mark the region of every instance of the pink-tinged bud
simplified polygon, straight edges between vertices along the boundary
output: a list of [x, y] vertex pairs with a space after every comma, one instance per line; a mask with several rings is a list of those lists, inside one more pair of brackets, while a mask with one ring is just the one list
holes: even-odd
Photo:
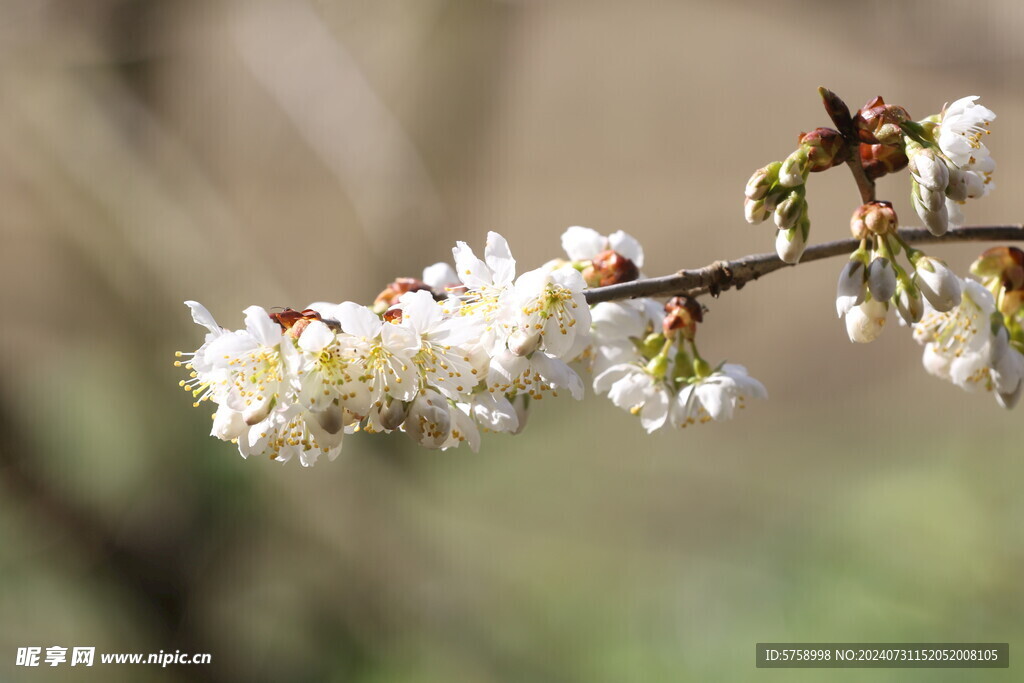
[[699, 302], [690, 297], [678, 296], [669, 300], [665, 305], [666, 314], [662, 322], [664, 336], [668, 339], [674, 339], [678, 337], [691, 341], [695, 338], [697, 325], [703, 321], [703, 309]]
[[846, 159], [845, 143], [839, 131], [830, 128], [820, 127], [810, 132], [799, 135], [799, 144], [808, 150], [808, 167], [811, 172], [820, 172], [828, 169], [838, 163], [842, 163]]
[[904, 108], [897, 105], [885, 105], [883, 98], [879, 96], [872, 99], [860, 109], [854, 117], [854, 124], [861, 142], [872, 144], [880, 144], [896, 146], [902, 143], [903, 133], [900, 123], [910, 120], [910, 116]]
[[873, 201], [864, 204], [857, 208], [851, 218], [850, 226], [853, 237], [857, 239], [864, 239], [872, 234], [881, 236], [895, 232], [898, 227], [898, 219], [891, 203], [886, 201]]
[[582, 276], [589, 287], [597, 287], [611, 285], [636, 280], [639, 276], [639, 269], [632, 260], [613, 250], [606, 250], [596, 255], [591, 262], [582, 272]]
[[865, 173], [869, 179], [874, 180], [899, 171], [906, 167], [908, 163], [907, 156], [901, 148], [887, 145], [860, 143], [859, 148], [859, 153]]
[[960, 304], [962, 291], [961, 283], [958, 277], [948, 267], [943, 261], [932, 257], [924, 256], [915, 261], [914, 282], [934, 309], [939, 312], [948, 312]]
[[373, 311], [379, 315], [382, 314], [397, 303], [402, 294], [408, 292], [412, 292], [425, 290], [434, 293], [432, 288], [424, 282], [414, 278], [406, 278], [396, 278], [393, 282], [388, 284], [377, 296], [372, 307]]

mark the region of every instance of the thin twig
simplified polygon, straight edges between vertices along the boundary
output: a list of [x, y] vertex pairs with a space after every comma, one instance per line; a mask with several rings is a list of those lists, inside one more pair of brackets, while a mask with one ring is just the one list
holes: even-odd
[[[690, 270], [681, 270], [672, 275], [639, 280], [587, 290], [585, 294], [589, 304], [622, 299], [656, 296], [682, 295], [697, 296], [709, 293], [716, 297], [723, 290], [742, 288], [747, 282], [790, 265], [785, 263], [774, 254], [766, 253], [746, 256], [732, 261], [718, 261], [701, 268]], [[964, 227], [950, 229], [944, 236], [936, 236], [922, 228], [902, 229], [898, 233], [906, 242], [919, 244], [954, 242], [987, 241], [1024, 241], [1024, 224]], [[860, 240], [846, 239], [811, 246], [806, 249], [801, 259], [801, 263], [852, 253], [860, 244]]]

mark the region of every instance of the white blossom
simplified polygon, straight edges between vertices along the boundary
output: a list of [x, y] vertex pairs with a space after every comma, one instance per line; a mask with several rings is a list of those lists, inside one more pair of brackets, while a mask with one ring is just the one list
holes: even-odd
[[629, 234], [622, 231], [617, 231], [605, 237], [593, 229], [579, 226], [571, 226], [561, 236], [561, 246], [571, 261], [584, 261], [592, 259], [603, 251], [612, 250], [629, 259], [639, 268], [643, 268], [644, 262], [644, 251], [639, 242]]
[[[517, 355], [527, 355], [539, 348], [556, 357], [572, 361], [589, 343], [591, 313], [583, 293], [585, 284], [579, 272], [570, 265], [556, 269], [540, 268], [523, 274], [515, 282], [510, 302], [511, 309], [507, 323], [511, 329], [509, 348]], [[513, 342], [517, 342], [521, 348], [513, 348]]]
[[920, 323], [914, 326], [914, 338], [925, 347], [923, 365], [929, 373], [951, 382], [966, 391], [994, 390], [1001, 405], [1012, 405], [1020, 389], [1021, 378], [1024, 373], [1024, 361], [1019, 350], [1009, 344], [1007, 333], [1001, 322], [994, 324], [999, 318], [991, 292], [975, 281], [966, 280], [962, 282], [962, 295], [959, 305], [948, 311], [939, 311], [930, 306]]
[[612, 366], [594, 378], [594, 390], [599, 394], [607, 394], [613, 404], [639, 417], [645, 430], [650, 433], [665, 425], [669, 415], [670, 405], [675, 396], [670, 384], [653, 376], [643, 367], [629, 363]]
[[989, 151], [982, 141], [982, 137], [987, 134], [989, 125], [997, 116], [986, 107], [975, 103], [979, 96], [969, 96], [957, 100], [945, 107], [938, 124], [936, 138], [940, 148], [947, 158], [960, 169], [965, 168], [972, 159], [981, 159], [989, 157]]
[[683, 387], [679, 394], [671, 416], [673, 424], [682, 428], [696, 422], [719, 421], [731, 419], [736, 409], [744, 409], [747, 399], [767, 399], [767, 391], [761, 382], [749, 376], [745, 366], [727, 363], [718, 370]]

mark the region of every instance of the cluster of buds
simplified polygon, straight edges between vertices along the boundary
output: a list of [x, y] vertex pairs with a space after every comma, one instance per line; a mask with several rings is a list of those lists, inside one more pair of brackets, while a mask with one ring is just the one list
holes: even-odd
[[755, 172], [748, 181], [745, 190], [744, 211], [746, 220], [752, 224], [763, 222], [771, 215], [777, 228], [776, 251], [783, 261], [793, 264], [799, 262], [809, 238], [810, 223], [806, 195], [806, 181], [809, 173], [823, 171], [842, 161], [846, 153], [844, 140], [838, 131], [828, 128], [819, 128], [799, 136], [797, 149], [781, 162], [773, 162]]
[[[851, 232], [861, 243], [841, 272], [837, 285], [836, 308], [838, 317], [845, 316], [848, 335], [852, 342], [867, 343], [877, 338], [884, 327], [890, 307], [895, 307], [903, 321], [909, 325], [919, 322], [924, 314], [926, 301], [934, 310], [949, 311], [960, 303], [960, 281], [944, 263], [908, 245], [899, 235], [897, 215], [889, 202], [872, 201], [857, 208], [851, 219]], [[899, 257], [903, 253], [907, 259], [902, 266]]]
[[[442, 263], [426, 268], [421, 279], [400, 277], [385, 287], [372, 304], [315, 302], [303, 310], [268, 311], [255, 305], [245, 310], [245, 329], [232, 331], [221, 327], [203, 305], [188, 301], [194, 321], [208, 330], [203, 345], [194, 352], [176, 354], [190, 377], [179, 384], [193, 395], [196, 407], [207, 401], [217, 404], [211, 435], [236, 443], [241, 456], [260, 455], [282, 462], [297, 458], [304, 467], [339, 454], [345, 434], [401, 431], [426, 448], [479, 447], [481, 430], [516, 434], [524, 428], [529, 408], [543, 398], [565, 392], [580, 400], [585, 387], [570, 363], [589, 364], [602, 372], [618, 362], [639, 363], [634, 369], [652, 380], [671, 382], [677, 396], [686, 386], [698, 393], [673, 410], [673, 422], [681, 425], [705, 415], [724, 420], [748, 394], [764, 394], [761, 385], [730, 365], [713, 371], [697, 354], [693, 339], [703, 311], [693, 299], [671, 301], [658, 317], [643, 312], [660, 306], [650, 299], [622, 305], [638, 320], [639, 328], [617, 328], [602, 318], [615, 304], [599, 304], [593, 318], [583, 290], [638, 278], [644, 254], [637, 240], [621, 231], [605, 237], [588, 228], [572, 227], [561, 238], [568, 257], [516, 276], [516, 263], [503, 236], [490, 232], [482, 260], [462, 241], [453, 250], [455, 267]], [[631, 393], [605, 372], [613, 402], [640, 413], [646, 401], [624, 398]], [[694, 354], [691, 359], [681, 347], [687, 339]], [[669, 404], [666, 400], [660, 426], [667, 422]], [[634, 356], [619, 353], [625, 345]]]

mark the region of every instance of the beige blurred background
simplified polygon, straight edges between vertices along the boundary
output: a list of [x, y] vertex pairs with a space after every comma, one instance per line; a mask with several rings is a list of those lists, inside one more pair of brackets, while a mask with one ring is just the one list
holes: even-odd
[[[313, 468], [242, 460], [231, 446], [208, 438], [209, 409], [193, 410], [178, 385], [172, 352], [195, 348], [203, 338], [181, 301], [198, 298], [227, 326], [238, 327], [247, 304], [300, 307], [313, 300], [370, 300], [386, 281], [448, 257], [456, 239], [480, 246], [488, 229], [504, 233], [524, 268], [555, 256], [567, 225], [629, 231], [647, 246], [649, 275], [772, 249], [773, 231], [742, 221], [741, 191], [750, 171], [791, 151], [798, 133], [827, 123], [815, 89], [827, 85], [856, 107], [878, 93], [921, 118], [970, 93], [999, 114], [991, 139], [999, 189], [967, 213], [970, 224], [1022, 221], [1024, 9], [1020, 2], [604, 2], [409, 0], [326, 2], [102, 0], [11, 0], [0, 5], [0, 199], [3, 384], [0, 396], [0, 658], [6, 680], [102, 680], [475, 681], [907, 681], [1020, 680], [1010, 671], [819, 671], [807, 676], [753, 668], [756, 641], [1009, 641], [1014, 654], [1024, 645], [1021, 407], [1012, 413], [924, 374], [917, 345], [895, 324], [871, 347], [853, 347], [834, 315], [835, 260], [788, 270], [712, 301], [700, 336], [705, 357], [744, 363], [772, 394], [730, 422], [646, 437], [637, 421], [600, 399], [546, 403], [521, 437], [487, 436], [480, 453], [423, 451], [401, 436], [349, 438], [341, 459]], [[105, 652], [209, 651], [212, 666], [33, 670], [14, 667], [17, 646], [92, 645]], [[812, 241], [842, 238], [858, 195], [841, 169], [811, 178]], [[911, 223], [906, 177], [883, 181], [880, 192]], [[962, 272], [984, 245], [934, 248]]]

